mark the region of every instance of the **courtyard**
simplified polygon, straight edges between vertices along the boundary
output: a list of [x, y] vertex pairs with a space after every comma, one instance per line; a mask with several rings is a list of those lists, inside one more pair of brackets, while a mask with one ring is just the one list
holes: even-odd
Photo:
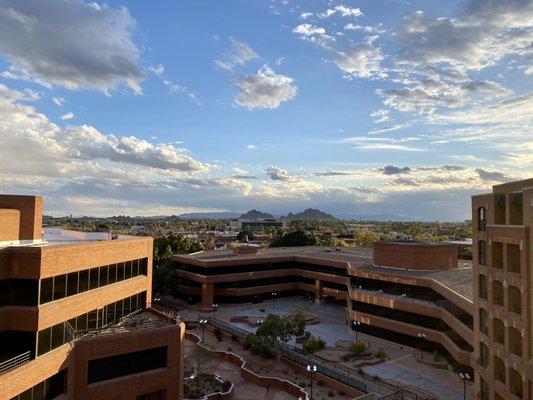
[[[326, 341], [326, 348], [315, 353], [315, 355], [329, 361], [333, 361], [350, 368], [361, 369], [365, 374], [408, 389], [431, 398], [436, 398], [444, 400], [463, 399], [463, 386], [457, 374], [444, 369], [431, 368], [417, 361], [414, 354], [420, 354], [420, 350], [357, 332], [357, 340], [362, 341], [371, 353], [381, 348], [387, 357], [381, 361], [374, 360], [368, 365], [357, 360], [342, 361], [341, 356], [346, 353], [348, 345], [356, 340], [356, 334], [348, 328], [346, 318], [346, 311], [344, 307], [332, 304], [317, 304], [303, 298], [279, 298], [265, 302], [254, 304], [241, 304], [237, 305], [221, 304], [216, 311], [216, 318], [250, 332], [255, 332], [257, 325], [269, 314], [288, 315], [293, 314], [298, 310], [303, 312], [307, 318], [314, 321], [306, 326], [306, 330], [314, 337], [320, 337]], [[190, 306], [188, 311], [182, 312], [184, 320], [195, 320], [203, 316], [213, 316], [212, 312], [205, 313], [200, 311], [199, 306]], [[247, 317], [246, 321], [235, 321], [236, 317]], [[293, 338], [289, 343], [301, 347]], [[428, 353], [423, 356], [430, 360], [432, 355]]]

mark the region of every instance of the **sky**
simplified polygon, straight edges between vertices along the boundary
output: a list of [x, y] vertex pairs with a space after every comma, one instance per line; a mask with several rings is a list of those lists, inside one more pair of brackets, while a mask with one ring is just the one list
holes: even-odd
[[167, 215], [191, 212], [244, 211], [254, 208], [280, 215], [314, 207], [333, 214], [368, 215], [387, 213], [425, 220], [462, 220], [470, 218], [470, 195], [491, 191], [492, 184], [533, 177], [533, 0], [468, 0], [458, 1], [376, 0], [343, 1], [323, 0], [182, 0], [86, 2], [82, 0], [0, 0], [0, 193], [44, 195], [47, 215]]

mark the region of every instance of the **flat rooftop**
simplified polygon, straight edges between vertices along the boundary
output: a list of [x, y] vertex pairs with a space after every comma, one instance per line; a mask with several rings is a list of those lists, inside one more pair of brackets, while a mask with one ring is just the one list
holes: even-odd
[[415, 270], [373, 265], [372, 261], [373, 249], [360, 247], [345, 247], [339, 248], [323, 246], [307, 246], [303, 247], [274, 247], [261, 249], [258, 254], [234, 254], [232, 250], [218, 250], [202, 251], [190, 254], [173, 255], [175, 261], [186, 263], [191, 260], [191, 264], [209, 266], [231, 265], [235, 263], [241, 265], [247, 261], [256, 262], [274, 262], [280, 258], [294, 257], [311, 258], [315, 260], [335, 261], [348, 262], [352, 268], [373, 273], [407, 277], [430, 279], [439, 283], [463, 297], [471, 301], [473, 300], [472, 263], [468, 261], [460, 260], [458, 268], [446, 270]]
[[21, 240], [0, 242], [0, 247], [38, 247], [58, 245], [106, 241], [122, 239], [120, 240], [138, 238], [138, 236], [124, 235], [115, 235], [108, 232], [88, 232], [69, 230], [58, 228], [52, 228], [44, 227], [40, 240]]
[[274, 259], [282, 257], [310, 257], [320, 259], [350, 262], [356, 265], [371, 263], [373, 251], [372, 248], [364, 248], [360, 247], [348, 248], [339, 248], [323, 246], [306, 246], [302, 247], [274, 247], [264, 248], [255, 254], [234, 254], [233, 250], [212, 250], [183, 255], [175, 255], [173, 256], [185, 262], [187, 259], [203, 261], [207, 263], [221, 261], [261, 260], [270, 258]]

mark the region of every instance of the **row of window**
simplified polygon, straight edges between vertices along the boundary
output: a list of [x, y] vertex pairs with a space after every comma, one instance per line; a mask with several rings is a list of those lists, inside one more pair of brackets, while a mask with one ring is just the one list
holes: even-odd
[[204, 267], [183, 263], [175, 263], [175, 265], [178, 269], [208, 276], [241, 273], [247, 272], [270, 271], [289, 269], [297, 269], [329, 274], [340, 276], [347, 276], [347, 271], [345, 267], [336, 267], [321, 265], [296, 262], [292, 263], [281, 263], [257, 264], [217, 267]]
[[38, 289], [39, 281], [35, 279], [4, 279], [0, 281], [0, 306], [6, 306], [10, 305], [21, 306], [37, 306], [38, 296]]
[[65, 369], [38, 384], [22, 393], [10, 399], [11, 400], [52, 400], [61, 394], [66, 393], [67, 370]]
[[146, 275], [147, 265], [147, 259], [143, 258], [80, 271], [73, 272], [68, 274], [59, 275], [41, 280], [40, 287], [40, 304], [43, 304], [104, 286], [141, 275]]
[[[127, 298], [123, 299], [99, 309], [88, 312], [70, 320], [68, 322], [76, 332], [81, 332], [93, 330], [101, 328], [118, 321], [122, 317], [140, 309], [144, 308], [146, 299], [146, 292], [142, 292]], [[40, 356], [55, 348], [69, 342], [71, 338], [65, 328], [65, 323], [60, 323], [49, 328], [39, 331], [37, 335], [37, 355]]]

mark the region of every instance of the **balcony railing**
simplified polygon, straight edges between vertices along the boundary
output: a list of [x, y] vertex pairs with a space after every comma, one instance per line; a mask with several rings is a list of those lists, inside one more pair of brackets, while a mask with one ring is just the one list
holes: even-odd
[[0, 373], [3, 373], [9, 371], [22, 365], [30, 361], [31, 357], [31, 353], [32, 352], [28, 351], [26, 352], [0, 363]]

